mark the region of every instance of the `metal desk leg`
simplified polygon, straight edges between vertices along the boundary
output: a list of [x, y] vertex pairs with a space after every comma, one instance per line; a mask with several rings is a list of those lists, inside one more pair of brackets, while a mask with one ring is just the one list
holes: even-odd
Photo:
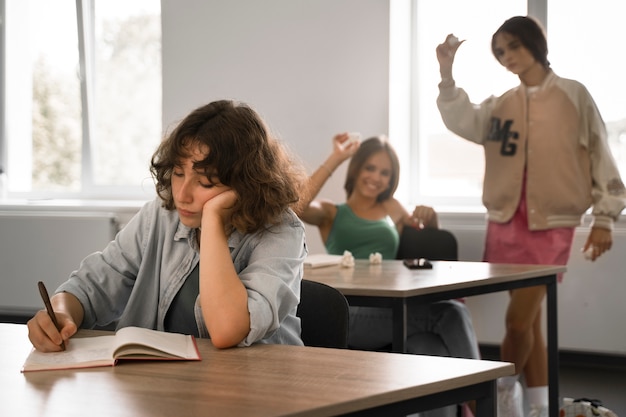
[[407, 298], [396, 298], [393, 303], [392, 312], [392, 319], [393, 323], [392, 334], [393, 334], [392, 347], [392, 352], [406, 353], [407, 331], [407, 319], [408, 315]]
[[547, 318], [548, 366], [549, 405], [549, 416], [558, 416], [559, 410], [559, 366], [558, 343], [557, 290], [557, 280], [555, 274], [554, 279], [551, 283], [546, 285], [547, 309]]
[[496, 416], [497, 402], [497, 388], [496, 380], [494, 380], [489, 382], [489, 390], [491, 393], [491, 395], [487, 397], [481, 397], [476, 400], [476, 417], [491, 417]]

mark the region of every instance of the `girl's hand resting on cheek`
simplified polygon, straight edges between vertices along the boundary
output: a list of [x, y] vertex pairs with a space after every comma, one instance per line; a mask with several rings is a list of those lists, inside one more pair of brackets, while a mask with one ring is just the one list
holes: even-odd
[[237, 200], [237, 193], [229, 187], [223, 187], [223, 191], [206, 201], [203, 207], [202, 223], [203, 227], [206, 219], [212, 218], [216, 218], [220, 220], [223, 225], [230, 223], [230, 216], [233, 208]]

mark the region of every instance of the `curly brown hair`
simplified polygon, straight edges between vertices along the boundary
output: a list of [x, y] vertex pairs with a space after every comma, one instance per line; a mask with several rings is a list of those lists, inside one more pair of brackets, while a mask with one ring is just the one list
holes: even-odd
[[175, 210], [171, 186], [171, 178], [174, 167], [190, 155], [190, 149], [197, 146], [208, 149], [208, 154], [204, 160], [194, 163], [194, 169], [207, 173], [207, 178], [214, 184], [218, 178], [220, 183], [233, 189], [238, 197], [233, 209], [230, 223], [232, 227], [244, 233], [255, 232], [279, 221], [282, 213], [288, 208], [298, 202], [305, 183], [305, 172], [301, 165], [294, 160], [283, 145], [270, 132], [268, 127], [258, 114], [246, 104], [229, 100], [222, 100], [212, 102], [196, 109], [186, 116], [162, 142], [152, 157], [150, 170], [156, 182], [156, 191], [166, 209]]

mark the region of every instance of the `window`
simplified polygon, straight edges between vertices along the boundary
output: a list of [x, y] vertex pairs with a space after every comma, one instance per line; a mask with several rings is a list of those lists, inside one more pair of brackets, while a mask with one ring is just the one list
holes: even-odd
[[148, 166], [150, 156], [161, 139], [161, 41], [159, 0], [42, 0], [0, 0], [3, 26], [2, 46], [4, 87], [4, 112], [0, 117], [5, 122], [0, 142], [4, 151], [0, 153], [0, 163], [8, 174], [9, 197], [44, 198], [111, 198], [115, 197], [144, 198], [152, 189]]
[[[617, 30], [626, 5], [608, 0], [593, 4], [580, 0], [513, 0], [505, 2], [497, 0], [482, 0], [478, 2], [459, 0], [421, 1], [417, 0], [392, 0], [392, 53], [391, 66], [392, 80], [399, 82], [391, 87], [390, 114], [390, 137], [402, 158], [401, 166], [405, 168], [397, 196], [409, 206], [420, 203], [444, 207], [482, 209], [481, 197], [484, 160], [482, 147], [453, 135], [443, 124], [436, 105], [440, 75], [434, 48], [451, 32], [466, 41], [456, 54], [454, 75], [458, 85], [466, 90], [473, 102], [478, 103], [491, 95], [498, 95], [519, 83], [519, 79], [501, 67], [490, 52], [491, 35], [506, 19], [515, 15], [534, 15], [546, 22], [550, 63], [558, 75], [580, 81], [588, 88], [595, 100], [606, 123], [611, 147], [622, 173], [626, 179], [626, 82], [621, 73], [626, 64], [626, 57], [619, 52], [619, 47], [626, 39], [624, 33]], [[397, 45], [398, 39], [410, 39], [405, 44]], [[412, 68], [408, 74], [402, 71], [407, 67]]]
[[548, 56], [552, 66], [558, 75], [580, 81], [587, 87], [595, 101], [606, 124], [610, 147], [620, 169], [622, 179], [626, 182], [626, 80], [623, 74], [626, 67], [626, 57], [621, 49], [626, 40], [626, 31], [617, 29], [623, 26], [623, 18], [626, 13], [626, 3], [604, 0], [588, 3], [581, 0], [549, 0], [548, 5], [548, 44], [550, 52]]

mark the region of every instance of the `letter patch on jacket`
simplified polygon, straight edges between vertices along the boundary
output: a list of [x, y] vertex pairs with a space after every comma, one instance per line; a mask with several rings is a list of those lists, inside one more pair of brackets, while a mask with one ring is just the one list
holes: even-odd
[[492, 117], [489, 131], [487, 139], [490, 141], [497, 141], [501, 142], [500, 154], [504, 156], [511, 156], [515, 155], [517, 148], [517, 144], [510, 141], [513, 139], [518, 139], [519, 135], [517, 131], [511, 131], [511, 127], [513, 123], [513, 120], [507, 120], [502, 124], [500, 118]]

